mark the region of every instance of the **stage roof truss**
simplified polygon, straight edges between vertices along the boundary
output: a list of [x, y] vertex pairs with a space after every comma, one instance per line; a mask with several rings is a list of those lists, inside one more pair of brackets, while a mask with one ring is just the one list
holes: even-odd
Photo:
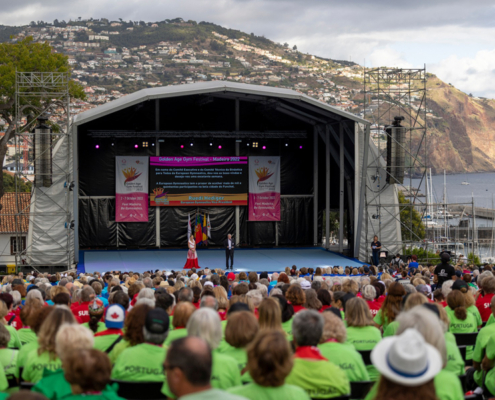
[[123, 138], [146, 137], [154, 137], [162, 139], [171, 138], [201, 138], [208, 139], [212, 138], [235, 139], [243, 139], [247, 138], [252, 139], [307, 139], [307, 131], [279, 131], [281, 132], [268, 131], [264, 132], [260, 131], [133, 131], [107, 130], [109, 131], [90, 130], [87, 136], [98, 138]]

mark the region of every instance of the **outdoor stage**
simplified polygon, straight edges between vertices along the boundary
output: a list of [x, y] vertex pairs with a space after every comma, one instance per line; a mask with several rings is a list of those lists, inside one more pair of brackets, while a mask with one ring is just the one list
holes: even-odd
[[[299, 268], [304, 267], [312, 268], [323, 267], [344, 266], [358, 267], [364, 264], [357, 260], [345, 257], [322, 248], [287, 248], [265, 249], [236, 249], [234, 259], [234, 271], [276, 272], [283, 271], [285, 267], [295, 265]], [[166, 250], [96, 250], [80, 251], [80, 260], [78, 266], [78, 272], [104, 272], [113, 270], [142, 272], [156, 269], [169, 271], [182, 269], [186, 261], [187, 249], [170, 249]], [[225, 269], [225, 249], [198, 249], [198, 259], [200, 268], [220, 268]]]

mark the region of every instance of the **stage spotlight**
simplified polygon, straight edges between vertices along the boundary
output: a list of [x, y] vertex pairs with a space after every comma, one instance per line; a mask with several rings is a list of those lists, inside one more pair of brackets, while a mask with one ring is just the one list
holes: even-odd
[[253, 148], [257, 148], [258, 146], [258, 142], [253, 142], [252, 146]]
[[220, 145], [219, 144], [218, 149], [222, 149], [222, 146]]
[[151, 143], [151, 146], [154, 147], [155, 145], [155, 143]]
[[135, 144], [134, 147], [136, 149], [140, 146], [137, 144]]
[[[142, 142], [142, 147], [145, 148], [143, 147], [148, 147], [148, 142], [146, 141], [147, 142]], [[136, 145], [135, 147], [137, 148]]]
[[211, 146], [213, 146], [213, 143], [211, 142], [208, 144]]
[[266, 146], [262, 146], [262, 149], [265, 150], [266, 148]]
[[184, 147], [184, 145], [180, 145], [180, 148], [183, 149]]
[[285, 143], [285, 147], [288, 147], [288, 143]]
[[250, 144], [248, 141], [246, 144], [249, 148]]
[[301, 145], [300, 144], [299, 149], [303, 149], [303, 146]]
[[113, 141], [111, 144], [112, 148], [114, 145]]
[[190, 146], [193, 147], [194, 143], [192, 142], [191, 141]]
[[95, 146], [96, 149], [99, 149], [100, 147], [99, 143], [98, 145], [97, 143]]

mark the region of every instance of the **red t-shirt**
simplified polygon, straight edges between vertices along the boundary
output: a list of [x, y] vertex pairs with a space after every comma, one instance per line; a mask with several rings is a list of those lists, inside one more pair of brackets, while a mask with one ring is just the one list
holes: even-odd
[[9, 324], [17, 330], [21, 329], [23, 326], [22, 319], [21, 321], [20, 317], [13, 312], [10, 313], [9, 312], [5, 318], [8, 324], [9, 322], [13, 316], [15, 316], [14, 320]]
[[323, 305], [319, 311], [321, 313], [325, 311], [327, 309], [331, 307], [331, 305]]
[[384, 295], [382, 295], [378, 297], [375, 301], [380, 304], [383, 304], [384, 300], [385, 302], [386, 296]]
[[89, 310], [89, 305], [91, 301], [87, 302], [83, 302], [79, 304], [75, 304], [71, 306], [71, 310], [74, 316], [80, 325], [81, 324], [86, 323], [90, 321]]
[[488, 321], [489, 318], [492, 312], [491, 311], [491, 306], [490, 306], [492, 298], [493, 298], [494, 294], [490, 294], [486, 294], [485, 296], [481, 296], [481, 293], [479, 296], [476, 302], [476, 306], [480, 312], [482, 321], [484, 322]]
[[378, 312], [382, 305], [383, 304], [376, 301], [377, 300], [373, 300], [371, 301], [367, 301], [372, 317], [374, 318]]
[[293, 305], [294, 313], [296, 313], [300, 311], [305, 310], [305, 309], [306, 308], [301, 305]]
[[440, 304], [445, 308], [446, 306], [447, 308], [447, 303], [445, 300], [439, 303]]
[[227, 312], [225, 311], [218, 311], [218, 314], [221, 320], [221, 321], [225, 321], [227, 318]]

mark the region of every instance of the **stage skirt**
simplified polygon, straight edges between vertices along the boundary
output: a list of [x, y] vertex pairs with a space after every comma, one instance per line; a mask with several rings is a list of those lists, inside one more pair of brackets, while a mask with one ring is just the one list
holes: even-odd
[[184, 269], [188, 269], [195, 268], [199, 269], [198, 261], [196, 251], [188, 250], [187, 257], [187, 261], [184, 267]]

